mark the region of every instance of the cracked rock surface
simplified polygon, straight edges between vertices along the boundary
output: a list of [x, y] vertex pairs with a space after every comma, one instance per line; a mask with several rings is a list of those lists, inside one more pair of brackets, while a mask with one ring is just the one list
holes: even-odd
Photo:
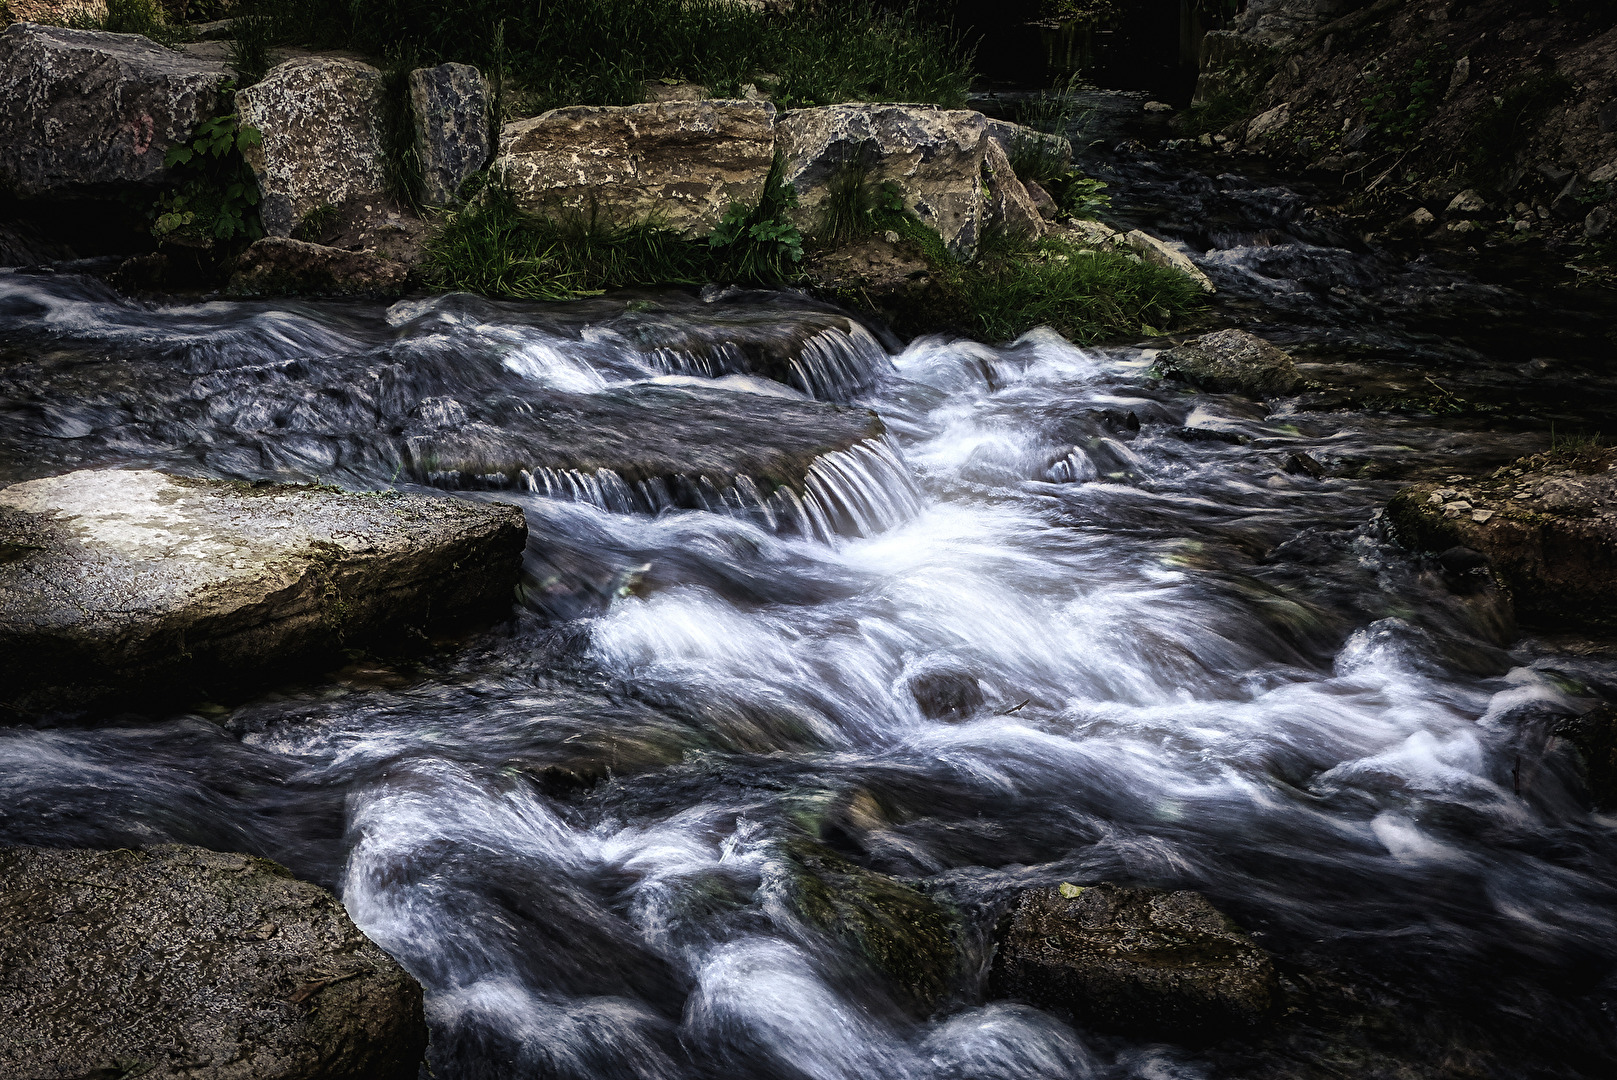
[[18, 847], [0, 848], [0, 971], [0, 1020], [8, 1034], [0, 1042], [0, 1075], [38, 1080], [141, 1076], [147, 1080], [409, 1080], [416, 1076], [427, 1041], [420, 985], [357, 929], [335, 897], [267, 860], [177, 844], [141, 850], [92, 851]]
[[245, 677], [333, 659], [345, 648], [407, 646], [464, 623], [501, 618], [509, 611], [526, 537], [523, 514], [515, 507], [391, 492], [362, 495], [321, 488], [200, 480], [136, 470], [86, 470], [0, 488], [0, 717], [9, 721], [91, 708], [125, 692], [192, 696], [230, 687]]

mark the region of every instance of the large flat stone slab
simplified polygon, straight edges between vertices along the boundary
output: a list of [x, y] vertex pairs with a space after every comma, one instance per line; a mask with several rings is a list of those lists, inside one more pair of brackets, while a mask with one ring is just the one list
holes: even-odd
[[733, 202], [750, 208], [759, 202], [773, 160], [775, 113], [772, 103], [738, 100], [665, 101], [632, 106], [570, 106], [504, 125], [492, 170], [523, 210], [535, 213], [562, 212], [596, 216], [603, 223], [626, 225], [655, 218], [688, 238], [708, 235]]
[[401, 647], [473, 621], [498, 619], [509, 610], [527, 534], [519, 508], [395, 493], [360, 495], [323, 488], [197, 480], [150, 471], [86, 470], [0, 488], [0, 717], [13, 721], [33, 715], [85, 710], [110, 701], [178, 699], [235, 688], [244, 679], [332, 659], [344, 648]]
[[20, 847], [0, 848], [0, 1018], [0, 1076], [44, 1080], [131, 1077], [230, 1080], [414, 1080], [427, 1042], [421, 987], [356, 928], [334, 896], [266, 860], [169, 844], [146, 850], [88, 851]]
[[141, 37], [15, 22], [0, 33], [0, 185], [23, 197], [91, 195], [119, 185], [156, 185], [166, 180], [165, 153], [188, 139], [195, 126], [216, 112], [224, 65], [190, 58]]

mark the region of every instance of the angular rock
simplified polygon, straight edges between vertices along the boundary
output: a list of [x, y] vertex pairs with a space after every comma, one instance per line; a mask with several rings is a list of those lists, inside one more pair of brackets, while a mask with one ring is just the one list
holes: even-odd
[[351, 199], [382, 198], [388, 183], [382, 156], [384, 98], [381, 72], [367, 64], [342, 58], [315, 57], [290, 60], [272, 69], [262, 81], [235, 94], [241, 124], [261, 131], [262, 143], [243, 152], [254, 171], [261, 191], [260, 211], [266, 231], [273, 236], [287, 237], [303, 218], [318, 207], [339, 205]]
[[1253, 142], [1270, 136], [1280, 131], [1290, 122], [1290, 103], [1283, 103], [1252, 119], [1246, 128], [1245, 141]]
[[985, 121], [980, 113], [927, 106], [850, 104], [798, 110], [787, 115], [778, 125], [778, 140], [784, 164], [783, 178], [796, 190], [799, 204], [793, 215], [800, 228], [811, 232], [821, 227], [833, 181], [850, 168], [862, 172], [866, 183], [874, 185], [892, 180], [909, 210], [938, 233], [951, 253], [966, 260], [973, 256], [988, 214], [980, 178], [988, 139]]
[[1230, 329], [1207, 334], [1170, 349], [1159, 358], [1157, 367], [1165, 373], [1176, 375], [1202, 390], [1223, 393], [1238, 393], [1260, 398], [1286, 396], [1300, 391], [1304, 382], [1290, 355], [1260, 338], [1243, 330]]
[[523, 210], [536, 213], [563, 211], [597, 216], [604, 223], [627, 224], [656, 219], [688, 238], [708, 235], [733, 203], [754, 207], [760, 200], [774, 156], [775, 109], [771, 103], [735, 100], [669, 101], [624, 107], [572, 106], [504, 125], [492, 171]]
[[101, 194], [108, 188], [125, 185], [158, 186], [169, 178], [163, 160], [168, 150], [187, 141], [196, 125], [217, 111], [219, 85], [225, 73], [221, 64], [195, 61], [138, 36], [15, 23], [0, 31], [0, 185], [23, 197]]
[[1215, 292], [1216, 288], [1210, 279], [1178, 246], [1135, 228], [1123, 236], [1123, 241], [1147, 262], [1157, 266], [1177, 270], [1194, 280], [1204, 292]]
[[1444, 209], [1447, 214], [1460, 214], [1465, 215], [1481, 213], [1488, 207], [1487, 200], [1476, 191], [1469, 189], [1456, 194]]
[[1067, 1010], [1087, 1024], [1150, 1038], [1205, 1040], [1253, 1029], [1266, 1021], [1276, 1005], [1277, 976], [1270, 956], [1197, 892], [1125, 888], [1105, 883], [1084, 888], [1029, 889], [1017, 898], [999, 926], [988, 987], [989, 997], [1021, 999], [1040, 1006]]
[[0, 717], [70, 713], [125, 701], [137, 693], [149, 700], [237, 688], [245, 680], [335, 658], [344, 648], [403, 647], [471, 621], [497, 619], [509, 611], [527, 535], [518, 508], [393, 493], [358, 495], [322, 488], [196, 480], [151, 471], [87, 470], [0, 488]]
[[429, 205], [446, 206], [454, 200], [463, 182], [487, 165], [493, 149], [490, 128], [492, 101], [488, 85], [476, 68], [454, 62], [435, 67], [414, 69], [409, 76], [409, 90], [415, 128], [415, 145], [422, 175], [422, 196]]
[[998, 143], [1007, 156], [1014, 158], [1018, 153], [1030, 151], [1048, 159], [1063, 171], [1071, 165], [1073, 154], [1071, 142], [1064, 136], [1042, 132], [1027, 126], [1006, 121], [985, 117], [985, 126], [991, 140]]
[[1584, 220], [1584, 235], [1590, 239], [1599, 239], [1603, 237], [1610, 231], [1613, 219], [1613, 211], [1606, 206], [1598, 206], [1588, 213]]
[[1523, 623], [1611, 628], [1617, 621], [1617, 449], [1541, 455], [1522, 459], [1490, 475], [1463, 482], [1421, 484], [1402, 490], [1389, 502], [1387, 513], [1401, 543], [1415, 550], [1441, 552], [1460, 546], [1486, 555], [1495, 578], [1509, 591], [1518, 617]]
[[1032, 181], [1026, 181], [1024, 187], [1037, 210], [1047, 220], [1053, 221], [1060, 216], [1061, 211], [1059, 206], [1043, 187]]
[[421, 988], [402, 968], [356, 928], [334, 896], [265, 860], [175, 844], [142, 850], [95, 851], [0, 847], [0, 918], [8, 930], [0, 939], [0, 1024], [0, 1075], [19, 1078], [186, 1077], [195, 1080], [414, 1080], [427, 1043]]
[[411, 270], [406, 264], [363, 251], [352, 251], [283, 237], [266, 237], [253, 243], [237, 260], [227, 291], [236, 296], [268, 296], [299, 295], [396, 297], [403, 291]]
[[987, 227], [1002, 229], [1011, 234], [1033, 240], [1039, 239], [1044, 230], [1043, 218], [1037, 205], [1013, 170], [1004, 150], [997, 141], [990, 139], [986, 143], [984, 168], [985, 182], [988, 193]]

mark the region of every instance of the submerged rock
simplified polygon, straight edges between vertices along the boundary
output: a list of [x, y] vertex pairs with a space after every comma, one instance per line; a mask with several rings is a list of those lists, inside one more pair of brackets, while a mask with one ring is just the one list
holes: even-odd
[[131, 1077], [181, 1077], [204, 1080], [414, 1080], [427, 1044], [421, 988], [401, 967], [359, 931], [333, 896], [264, 859], [166, 844], [139, 852], [0, 847], [0, 968], [6, 975], [0, 982], [0, 1076], [48, 1080]]
[[527, 535], [520, 509], [397, 493], [349, 494], [334, 489], [197, 480], [150, 471], [89, 470], [20, 483], [0, 491], [0, 717], [79, 711], [140, 693], [161, 698], [237, 689], [241, 680], [302, 664], [328, 662], [344, 648], [406, 647], [471, 621], [496, 619], [509, 611]]
[[1260, 398], [1278, 397], [1298, 393], [1305, 383], [1290, 355], [1247, 331], [1230, 329], [1207, 334], [1168, 350], [1158, 359], [1158, 369], [1163, 373], [1176, 376], [1205, 391], [1221, 393], [1238, 393]]
[[415, 146], [422, 177], [422, 196], [429, 205], [444, 206], [453, 202], [463, 183], [487, 164], [493, 149], [490, 128], [492, 101], [487, 83], [475, 67], [454, 62], [430, 68], [415, 69], [409, 75], [409, 92], [415, 127]]
[[1617, 809], [1617, 708], [1610, 704], [1604, 704], [1579, 716], [1567, 719], [1556, 727], [1554, 735], [1573, 744], [1577, 751], [1591, 801], [1597, 810], [1608, 811]]
[[988, 138], [984, 119], [980, 113], [929, 106], [847, 104], [792, 111], [778, 125], [779, 145], [784, 164], [783, 178], [794, 187], [800, 204], [793, 213], [801, 229], [812, 232], [822, 226], [834, 180], [853, 169], [871, 186], [891, 181], [901, 194], [906, 208], [939, 234], [953, 255], [971, 258], [986, 224], [987, 206], [982, 193], [981, 174]]
[[0, 185], [23, 197], [83, 195], [122, 185], [160, 185], [168, 177], [163, 161], [168, 150], [187, 141], [196, 125], [216, 112], [223, 65], [191, 59], [140, 36], [14, 23], [0, 33]]
[[254, 243], [238, 258], [228, 286], [228, 293], [239, 296], [269, 296], [298, 295], [395, 297], [403, 291], [411, 270], [407, 264], [364, 251], [355, 251], [282, 237], [266, 237]]
[[1400, 491], [1389, 503], [1387, 513], [1402, 544], [1416, 550], [1443, 552], [1460, 546], [1485, 555], [1495, 577], [1510, 593], [1517, 616], [1524, 622], [1545, 625], [1568, 624], [1608, 629], [1617, 622], [1617, 449], [1545, 454], [1522, 459], [1483, 478], [1417, 485]]
[[353, 199], [382, 198], [388, 185], [382, 154], [384, 103], [382, 72], [358, 61], [332, 57], [310, 57], [286, 61], [270, 71], [262, 81], [235, 94], [241, 124], [259, 129], [263, 142], [242, 152], [258, 179], [261, 195], [260, 213], [267, 233], [285, 238], [311, 212]]
[[492, 172], [508, 189], [521, 209], [534, 213], [569, 212], [618, 226], [656, 220], [689, 238], [708, 235], [733, 203], [754, 207], [761, 198], [774, 155], [775, 109], [771, 103], [739, 100], [665, 101], [631, 106], [570, 106], [504, 125]]
[[821, 844], [804, 838], [787, 843], [785, 854], [795, 873], [789, 892], [789, 901], [803, 921], [846, 944], [870, 967], [890, 981], [915, 1011], [923, 1016], [940, 1003], [958, 969], [955, 917], [940, 903], [897, 879], [861, 867]]
[[1020, 894], [998, 928], [988, 995], [1067, 1010], [1083, 1022], [1144, 1037], [1205, 1040], [1249, 1030], [1265, 1022], [1275, 1006], [1278, 982], [1271, 957], [1197, 892], [1127, 888], [1105, 883], [1093, 886], [1032, 889]]

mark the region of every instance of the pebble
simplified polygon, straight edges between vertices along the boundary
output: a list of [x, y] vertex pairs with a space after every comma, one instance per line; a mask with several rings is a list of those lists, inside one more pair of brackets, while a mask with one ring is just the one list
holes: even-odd
[[1494, 515], [1494, 511], [1481, 509], [1472, 511], [1471, 520], [1478, 523], [1485, 523]]

